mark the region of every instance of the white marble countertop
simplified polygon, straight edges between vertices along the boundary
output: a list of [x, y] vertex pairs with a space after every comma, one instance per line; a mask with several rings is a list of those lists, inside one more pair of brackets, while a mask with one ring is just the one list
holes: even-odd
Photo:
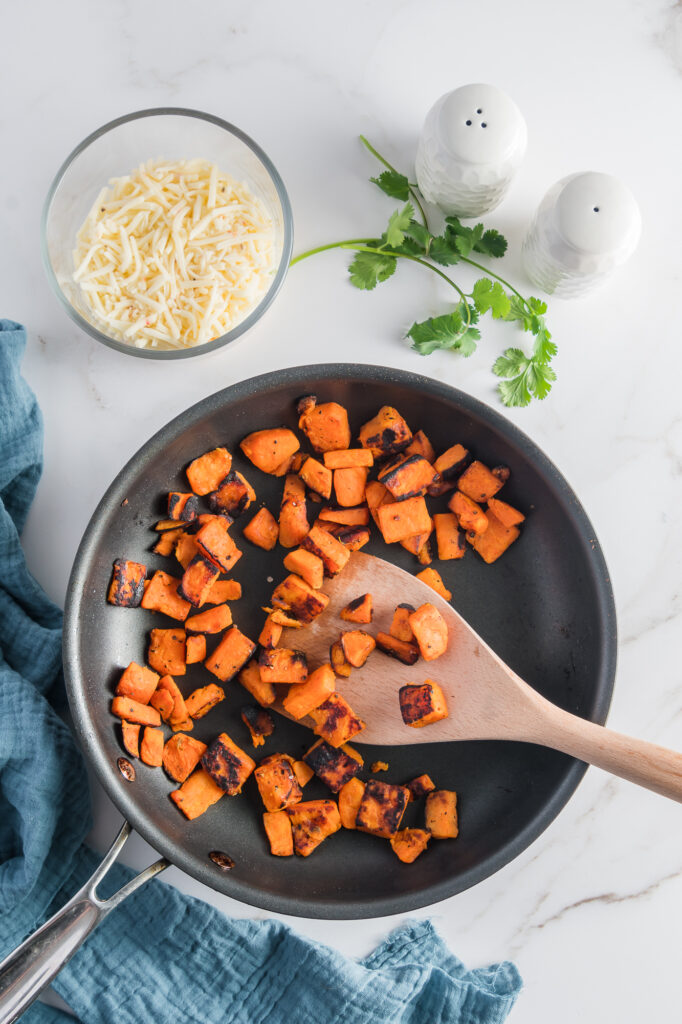
[[[207, 358], [166, 365], [130, 359], [92, 342], [68, 320], [47, 287], [39, 256], [39, 212], [53, 173], [74, 145], [103, 122], [137, 108], [168, 104], [206, 109], [245, 128], [273, 158], [288, 185], [294, 209], [297, 250], [381, 225], [392, 206], [366, 180], [378, 170], [356, 140], [362, 131], [401, 167], [410, 167], [423, 116], [439, 94], [469, 81], [490, 81], [509, 91], [523, 111], [529, 126], [529, 152], [506, 201], [488, 220], [511, 239], [505, 267], [522, 284], [517, 254], [525, 225], [548, 184], [573, 170], [604, 170], [625, 178], [641, 205], [644, 229], [638, 252], [605, 290], [581, 301], [550, 301], [550, 323], [559, 347], [557, 384], [546, 403], [505, 413], [548, 453], [575, 488], [594, 523], [610, 568], [619, 614], [620, 658], [610, 726], [682, 749], [682, 673], [679, 656], [682, 531], [682, 358], [678, 335], [682, 7], [659, 0], [576, 0], [570, 7], [531, 1], [521, 6], [493, 0], [466, 6], [441, 0], [350, 0], [334, 6], [308, 0], [182, 4], [44, 0], [11, 8], [0, 69], [3, 189], [0, 199], [0, 314], [26, 323], [30, 337], [23, 371], [45, 410], [45, 473], [24, 537], [30, 566], [53, 598], [61, 603], [78, 540], [98, 499], [125, 460], [167, 419], [220, 387], [266, 370], [311, 362], [343, 360], [391, 365], [431, 375], [496, 405], [490, 365], [509, 340], [510, 327], [487, 329], [479, 351], [467, 362], [442, 352], [422, 359], [400, 339], [414, 317], [444, 310], [443, 290], [409, 267], [371, 296], [347, 284], [344, 255], [332, 253], [295, 267], [270, 314], [238, 344]], [[527, 851], [495, 876], [461, 895], [412, 916], [431, 916], [452, 947], [470, 966], [512, 956], [525, 978], [525, 989], [511, 1017], [518, 1024], [667, 1020], [679, 1015], [679, 950], [682, 945], [682, 831], [679, 806], [590, 769], [565, 811]], [[351, 955], [364, 954], [399, 921], [394, 918], [357, 923], [292, 920], [294, 927]], [[173, 868], [166, 880], [236, 916], [261, 917], [263, 913], [218, 896]], [[117, 828], [118, 814], [96, 786], [94, 843], [103, 850]], [[125, 852], [128, 863], [143, 867], [153, 852], [136, 838]]]

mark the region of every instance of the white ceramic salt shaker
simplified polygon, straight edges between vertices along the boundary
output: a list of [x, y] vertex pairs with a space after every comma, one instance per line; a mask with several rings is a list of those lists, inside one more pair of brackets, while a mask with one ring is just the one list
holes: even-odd
[[495, 208], [502, 200], [523, 158], [527, 142], [526, 123], [517, 106], [503, 91], [489, 84], [471, 84], [459, 88], [441, 97], [427, 114], [419, 141], [416, 162], [416, 174], [419, 187], [426, 200], [439, 206], [443, 212], [461, 217], [479, 216]]
[[548, 190], [535, 213], [522, 247], [523, 265], [531, 281], [547, 293], [568, 298], [585, 294], [606, 280], [616, 268], [626, 261], [636, 248], [641, 232], [641, 215], [636, 201], [629, 188], [617, 178], [605, 173], [585, 172], [565, 176]]

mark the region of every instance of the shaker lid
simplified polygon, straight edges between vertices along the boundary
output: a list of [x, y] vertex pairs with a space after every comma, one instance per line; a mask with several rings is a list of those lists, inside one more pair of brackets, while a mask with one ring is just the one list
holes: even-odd
[[570, 176], [557, 198], [555, 211], [556, 223], [561, 234], [568, 243], [581, 252], [597, 255], [617, 250], [625, 247], [633, 249], [638, 241], [641, 225], [641, 217], [638, 205], [630, 189], [616, 177], [600, 172], [586, 172]]
[[459, 88], [444, 96], [439, 103], [437, 131], [442, 144], [460, 160], [474, 164], [485, 164], [508, 160], [518, 150], [520, 159], [525, 151], [527, 132], [525, 121], [518, 107], [503, 91], [489, 84], [470, 84]]

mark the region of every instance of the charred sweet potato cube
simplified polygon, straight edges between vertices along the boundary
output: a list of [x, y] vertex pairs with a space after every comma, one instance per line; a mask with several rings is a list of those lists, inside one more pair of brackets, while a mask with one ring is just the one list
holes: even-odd
[[203, 496], [217, 489], [231, 469], [232, 457], [225, 447], [217, 447], [192, 461], [187, 468], [186, 473], [192, 491], [197, 495]]
[[235, 626], [231, 626], [218, 645], [205, 662], [205, 667], [223, 682], [227, 682], [233, 678], [253, 655], [256, 645]]
[[291, 474], [286, 476], [279, 518], [279, 541], [282, 546], [288, 549], [299, 545], [304, 536], [308, 533], [309, 527], [305, 497], [305, 485], [299, 476]]
[[160, 714], [151, 706], [140, 703], [129, 697], [118, 696], [113, 698], [111, 707], [112, 713], [116, 716], [129, 723], [141, 725], [159, 726], [161, 722]]
[[325, 466], [330, 470], [344, 469], [361, 467], [368, 468], [372, 467], [374, 463], [374, 459], [372, 454], [369, 450], [362, 448], [351, 449], [331, 451], [325, 452], [323, 457]]
[[173, 529], [162, 532], [152, 548], [153, 552], [165, 557], [174, 553], [177, 540], [184, 534], [185, 525]]
[[399, 660], [405, 664], [412, 665], [416, 663], [419, 657], [419, 650], [418, 646], [415, 642], [407, 641], [403, 641], [381, 631], [376, 634], [375, 639], [377, 647], [386, 654]]
[[435, 785], [428, 774], [423, 774], [404, 784], [410, 793], [409, 801], [415, 801], [419, 799], [435, 789]]
[[272, 615], [269, 615], [258, 638], [258, 644], [264, 648], [272, 648], [276, 647], [280, 640], [283, 629], [281, 625], [277, 623], [273, 620]]
[[438, 475], [432, 466], [423, 456], [416, 454], [401, 461], [399, 465], [393, 467], [389, 466], [380, 472], [378, 479], [390, 492], [396, 500], [409, 498], [426, 494], [427, 487], [436, 481]]
[[159, 690], [157, 689], [152, 696], [151, 700], [151, 704], [159, 713], [162, 719], [165, 723], [169, 723], [174, 710], [174, 702], [173, 697], [170, 692], [164, 689]]
[[389, 767], [388, 762], [379, 760], [371, 763], [370, 769], [372, 773], [376, 773], [384, 771], [388, 771]]
[[467, 533], [467, 539], [486, 563], [490, 564], [497, 560], [521, 534], [517, 526], [506, 527], [489, 508], [487, 513], [488, 527], [484, 534]]
[[281, 608], [276, 608], [264, 607], [263, 610], [269, 613], [274, 623], [282, 626], [286, 628], [299, 629], [303, 627], [303, 623], [289, 614]]
[[412, 605], [405, 603], [401, 603], [395, 609], [391, 625], [389, 631], [391, 636], [401, 641], [410, 642], [414, 640], [414, 635], [411, 627], [409, 623], [409, 615], [413, 613], [415, 609]]
[[163, 748], [162, 759], [163, 768], [176, 782], [183, 783], [195, 769], [199, 762], [201, 757], [207, 748], [206, 744], [183, 733], [176, 733], [165, 744]]
[[425, 850], [432, 834], [425, 829], [413, 828], [406, 828], [397, 832], [390, 840], [390, 845], [400, 861], [410, 864]]
[[300, 447], [300, 443], [293, 431], [284, 427], [279, 427], [252, 432], [240, 442], [240, 447], [248, 459], [258, 468], [268, 474], [274, 474]]
[[335, 691], [335, 674], [330, 664], [323, 664], [308, 676], [307, 681], [302, 684], [291, 686], [283, 702], [284, 710], [295, 719], [299, 720], [324, 703]]
[[345, 783], [362, 769], [364, 762], [360, 754], [348, 744], [339, 749], [331, 746], [320, 738], [303, 756], [303, 760], [332, 792], [337, 793]]
[[452, 597], [452, 593], [445, 585], [439, 573], [434, 568], [427, 568], [415, 575], [419, 579], [446, 600], [450, 601]]
[[234, 580], [217, 580], [212, 586], [204, 603], [215, 604], [221, 604], [226, 602], [240, 599], [242, 595], [242, 588], [240, 583]]
[[346, 526], [365, 526], [369, 524], [370, 515], [369, 508], [364, 504], [354, 508], [348, 508], [328, 507], [321, 510], [318, 519], [322, 521], [327, 521]]
[[216, 517], [201, 527], [196, 536], [196, 542], [202, 553], [225, 573], [229, 572], [242, 555], [229, 533], [230, 521], [224, 517]]
[[293, 616], [302, 622], [310, 622], [326, 608], [329, 602], [328, 595], [311, 587], [300, 577], [294, 574], [290, 574], [274, 589], [271, 600], [273, 605], [291, 612]]
[[457, 518], [460, 527], [466, 532], [472, 531], [478, 534], [485, 532], [488, 526], [488, 519], [482, 508], [474, 501], [460, 491], [456, 491], [449, 500], [448, 506]]
[[443, 617], [436, 607], [427, 601], [409, 616], [409, 621], [417, 642], [422, 657], [427, 661], [434, 660], [442, 655], [447, 648], [448, 638], [448, 632], [447, 625]]
[[251, 705], [243, 706], [240, 713], [242, 720], [249, 730], [254, 748], [265, 744], [265, 738], [270, 736], [274, 731], [275, 724], [273, 718], [264, 708]]
[[432, 522], [424, 498], [418, 496], [400, 501], [383, 504], [377, 508], [378, 524], [385, 542], [391, 543], [403, 540], [420, 533], [430, 533]]
[[438, 556], [439, 560], [451, 560], [460, 559], [464, 556], [466, 549], [465, 535], [459, 530], [454, 513], [437, 513], [433, 516]]
[[185, 572], [195, 557], [201, 553], [197, 543], [195, 535], [184, 532], [176, 539], [174, 550], [175, 556]]
[[427, 726], [448, 717], [447, 703], [441, 688], [434, 680], [427, 679], [423, 683], [408, 685], [401, 687], [398, 694], [402, 718], [406, 725], [416, 728]]
[[289, 760], [281, 756], [274, 759], [270, 758], [267, 763], [261, 764], [255, 769], [254, 776], [266, 810], [272, 812], [282, 810], [291, 805], [300, 802], [303, 794]]
[[279, 525], [268, 509], [263, 507], [254, 516], [243, 530], [244, 537], [255, 545], [265, 550], [271, 550], [275, 547], [279, 534]]
[[162, 676], [169, 675], [174, 676], [186, 674], [186, 634], [184, 629], [151, 629], [147, 658], [149, 665]]
[[152, 577], [150, 584], [146, 589], [140, 605], [148, 610], [161, 612], [169, 617], [182, 621], [186, 618], [192, 608], [191, 604], [178, 593], [180, 580], [167, 574], [161, 570], [157, 570]]
[[389, 406], [383, 406], [375, 417], [363, 425], [360, 431], [359, 438], [362, 447], [369, 449], [375, 457], [386, 457], [401, 452], [412, 441], [412, 434], [407, 424], [397, 410]]
[[345, 677], [346, 678], [350, 676], [352, 671], [352, 667], [345, 657], [340, 640], [333, 643], [330, 647], [330, 660], [333, 670], [337, 676]]
[[429, 537], [419, 549], [417, 553], [417, 558], [419, 563], [426, 566], [430, 565], [433, 559], [432, 554], [431, 538]]
[[144, 730], [140, 744], [140, 759], [146, 764], [152, 767], [161, 767], [164, 743], [164, 734], [162, 729], [148, 726]]
[[305, 683], [308, 677], [308, 666], [306, 654], [298, 650], [287, 648], [262, 649], [259, 656], [259, 666], [261, 678], [264, 682], [299, 684]]
[[314, 450], [320, 453], [335, 450], [344, 450], [350, 447], [351, 435], [346, 408], [335, 402], [329, 402], [320, 404], [314, 404], [300, 414], [299, 427], [305, 434]]
[[137, 724], [123, 720], [121, 722], [123, 747], [133, 757], [139, 757], [139, 736], [141, 728], [140, 724]]
[[220, 573], [220, 568], [202, 553], [197, 553], [188, 564], [178, 587], [179, 596], [190, 603], [193, 607], [200, 607], [207, 600]]
[[364, 794], [365, 783], [355, 777], [350, 779], [343, 785], [339, 791], [338, 800], [338, 807], [342, 825], [345, 829], [355, 829], [355, 823], [358, 810]]
[[503, 525], [508, 528], [519, 525], [525, 520], [526, 516], [506, 502], [493, 497], [488, 500], [488, 508]]
[[217, 785], [229, 795], [234, 796], [240, 792], [244, 783], [257, 766], [251, 757], [234, 743], [227, 733], [221, 733], [209, 746], [202, 756], [201, 765]]
[[[194, 727], [190, 718], [183, 695], [171, 675], [164, 675], [159, 681], [157, 690], [152, 697], [151, 703], [158, 708], [164, 721], [171, 726], [174, 732], [181, 730], [189, 731]], [[167, 700], [157, 701], [157, 697], [166, 698], [170, 696], [172, 703], [172, 707], [166, 711], [168, 707]]]
[[281, 811], [270, 812], [266, 811], [263, 815], [263, 822], [270, 847], [271, 854], [275, 856], [292, 856], [294, 852], [292, 826], [289, 818], [285, 812]]
[[433, 530], [433, 519], [429, 517], [428, 529], [422, 532], [400, 541], [401, 546], [411, 553], [418, 557], [423, 548], [428, 545], [429, 538]]
[[315, 724], [314, 732], [334, 747], [341, 747], [364, 729], [365, 723], [355, 715], [350, 706], [340, 693], [334, 692], [318, 707], [308, 713]]
[[148, 704], [159, 682], [159, 674], [132, 661], [123, 672], [117, 684], [115, 692], [117, 696], [129, 697], [142, 704]]
[[341, 821], [336, 803], [331, 800], [316, 800], [299, 803], [287, 808], [285, 812], [291, 820], [294, 848], [295, 853], [300, 856], [307, 857], [329, 836], [341, 828]]
[[307, 457], [299, 471], [299, 476], [309, 488], [327, 500], [331, 497], [332, 483], [332, 471], [320, 462], [312, 457]]
[[253, 660], [242, 669], [238, 676], [238, 681], [251, 695], [261, 706], [270, 706], [275, 702], [276, 694], [273, 685], [262, 681], [260, 675], [260, 669], [257, 661]]
[[256, 497], [255, 491], [246, 479], [240, 472], [231, 469], [218, 488], [208, 496], [209, 507], [216, 513], [225, 512], [234, 517], [240, 516], [252, 503]]
[[446, 790], [435, 790], [427, 795], [425, 813], [425, 827], [431, 834], [433, 838], [438, 839], [456, 838], [458, 834], [457, 803], [457, 792]]
[[342, 620], [360, 624], [367, 624], [371, 623], [373, 615], [373, 599], [371, 593], [366, 593], [350, 601], [341, 611], [340, 616]]
[[187, 713], [192, 719], [199, 719], [205, 716], [212, 708], [225, 699], [225, 693], [222, 687], [216, 684], [210, 683], [203, 687], [194, 690], [187, 698], [185, 702]]
[[196, 518], [198, 511], [198, 504], [196, 496], [192, 493], [176, 492], [169, 492], [168, 497], [168, 504], [167, 511], [168, 519], [176, 521], [191, 522]]
[[509, 471], [507, 467], [496, 467], [492, 470], [476, 459], [468, 467], [459, 477], [457, 486], [459, 490], [474, 501], [480, 503], [486, 502], [498, 492], [509, 477]]
[[284, 559], [284, 566], [291, 572], [300, 576], [314, 589], [320, 590], [324, 581], [324, 564], [319, 556], [303, 548], [297, 548], [286, 555]]
[[376, 642], [372, 636], [363, 630], [351, 630], [342, 633], [340, 639], [343, 652], [346, 660], [352, 667], [359, 668], [363, 666], [376, 646]]
[[368, 473], [368, 469], [364, 467], [352, 467], [333, 470], [333, 484], [337, 504], [344, 508], [351, 508], [362, 503], [364, 499]]
[[450, 481], [454, 480], [462, 473], [466, 466], [469, 459], [469, 451], [460, 444], [455, 444], [449, 448], [437, 458], [433, 462], [434, 467], [443, 481]]
[[298, 782], [303, 789], [314, 775], [313, 771], [302, 759], [297, 761], [294, 761], [292, 766]]
[[359, 550], [369, 542], [370, 538], [370, 532], [368, 527], [345, 527], [335, 534], [337, 540], [344, 545], [349, 552]]
[[371, 779], [365, 784], [365, 788], [356, 817], [356, 828], [362, 831], [385, 838], [391, 838], [398, 830], [409, 799], [409, 793], [405, 787]]
[[306, 536], [301, 539], [301, 546], [321, 558], [323, 563], [325, 576], [332, 577], [339, 573], [344, 568], [350, 557], [349, 551], [334, 537], [317, 526], [313, 526]]
[[378, 510], [381, 505], [391, 503], [393, 500], [392, 496], [388, 490], [384, 485], [377, 481], [371, 481], [366, 485], [365, 494], [365, 499], [370, 513], [377, 526], [379, 526], [379, 521]]
[[422, 455], [427, 461], [433, 465], [435, 458], [435, 452], [427, 435], [421, 429], [413, 434], [412, 440], [404, 450], [404, 455]]
[[195, 633], [210, 634], [216, 634], [221, 632], [232, 624], [232, 617], [230, 609], [227, 604], [222, 604], [211, 608], [188, 618], [185, 623], [185, 627], [187, 631]]
[[188, 636], [186, 639], [186, 664], [192, 664], [202, 662], [206, 656], [206, 639], [204, 635], [200, 634], [198, 635]]
[[224, 791], [203, 768], [199, 768], [185, 780], [178, 790], [171, 792], [170, 796], [179, 809], [190, 821], [198, 817], [225, 795]]
[[147, 573], [146, 566], [140, 563], [123, 559], [116, 559], [113, 564], [113, 572], [107, 598], [108, 602], [114, 605], [125, 607], [139, 607], [144, 593], [144, 583]]

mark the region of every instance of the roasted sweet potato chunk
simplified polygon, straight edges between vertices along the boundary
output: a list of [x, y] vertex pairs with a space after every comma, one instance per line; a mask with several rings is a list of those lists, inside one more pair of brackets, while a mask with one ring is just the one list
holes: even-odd
[[346, 660], [352, 667], [359, 668], [363, 666], [376, 646], [376, 642], [372, 636], [363, 630], [351, 630], [343, 633], [340, 638], [342, 649]]
[[350, 779], [343, 785], [339, 791], [338, 800], [338, 807], [342, 825], [345, 829], [355, 829], [355, 823], [358, 810], [364, 794], [365, 783], [355, 777]]
[[129, 697], [118, 696], [113, 698], [111, 708], [113, 714], [129, 723], [155, 727], [160, 725], [161, 719], [159, 713], [151, 706], [140, 703]]
[[441, 688], [434, 680], [427, 679], [423, 683], [404, 686], [399, 689], [399, 699], [401, 714], [405, 724], [415, 728], [423, 727], [448, 717], [447, 703]]
[[230, 609], [227, 604], [222, 604], [211, 608], [196, 615], [189, 617], [185, 623], [185, 627], [188, 632], [207, 634], [216, 634], [221, 632], [232, 624], [232, 617]]
[[445, 585], [439, 573], [434, 568], [427, 568], [415, 575], [419, 579], [446, 600], [450, 601], [452, 598], [452, 593]]
[[226, 512], [235, 517], [240, 516], [252, 503], [256, 497], [255, 491], [243, 475], [235, 470], [230, 470], [217, 489], [208, 496], [209, 505], [215, 513]]
[[196, 536], [197, 545], [206, 557], [220, 568], [225, 573], [229, 572], [239, 559], [242, 553], [229, 534], [230, 521], [224, 517], [215, 517], [200, 528]]
[[290, 762], [287, 758], [280, 756], [268, 758], [267, 763], [262, 763], [255, 769], [254, 776], [262, 799], [267, 811], [273, 812], [282, 810], [291, 805], [300, 802], [302, 796], [302, 792]]
[[205, 667], [223, 682], [228, 681], [234, 677], [252, 656], [256, 647], [255, 643], [239, 630], [237, 626], [231, 626], [218, 645], [205, 662]]
[[146, 764], [152, 767], [160, 767], [162, 764], [162, 759], [164, 743], [163, 729], [147, 726], [144, 730], [140, 744], [140, 759]]
[[410, 625], [413, 631], [422, 657], [427, 661], [434, 660], [442, 655], [447, 648], [448, 638], [448, 632], [447, 625], [441, 614], [435, 606], [427, 602], [410, 615], [409, 619]]
[[333, 483], [336, 500], [338, 505], [344, 508], [351, 508], [362, 503], [364, 499], [368, 473], [368, 468], [356, 466], [348, 468], [337, 469], [333, 471]]
[[172, 701], [172, 709], [165, 714], [161, 711], [162, 717], [171, 727], [175, 731], [185, 730], [189, 731], [194, 727], [190, 718], [183, 695], [171, 675], [164, 675], [159, 681], [157, 692], [151, 697], [154, 704], [155, 697], [169, 695]]
[[295, 434], [290, 429], [282, 427], [254, 431], [242, 440], [240, 447], [248, 459], [258, 468], [268, 474], [275, 474], [281, 465], [290, 458], [300, 447], [299, 441]]
[[457, 792], [446, 790], [435, 790], [427, 795], [425, 814], [425, 824], [427, 829], [435, 839], [457, 838], [458, 833], [457, 804]]
[[488, 508], [503, 526], [510, 528], [518, 525], [526, 519], [525, 515], [506, 502], [493, 497], [488, 500]]
[[437, 513], [433, 516], [438, 556], [439, 560], [449, 560], [460, 559], [464, 556], [466, 549], [465, 535], [459, 530], [454, 513]]
[[218, 447], [193, 460], [187, 468], [186, 473], [192, 491], [196, 494], [202, 496], [216, 490], [227, 475], [231, 469], [232, 457], [225, 447]]
[[354, 508], [348, 508], [328, 507], [321, 510], [318, 519], [321, 521], [328, 521], [337, 524], [347, 526], [365, 526], [369, 524], [370, 515], [369, 508], [364, 504]]
[[332, 792], [337, 793], [345, 783], [356, 775], [362, 768], [364, 763], [360, 754], [348, 744], [339, 749], [333, 747], [320, 738], [303, 756], [303, 760]]
[[480, 503], [486, 502], [498, 492], [509, 477], [509, 471], [507, 467], [496, 467], [492, 470], [476, 459], [468, 467], [459, 477], [458, 482], [459, 490], [474, 501]]
[[456, 491], [449, 500], [448, 505], [456, 517], [460, 527], [466, 532], [472, 531], [478, 534], [485, 532], [488, 526], [488, 519], [482, 508], [474, 501], [460, 491]]
[[466, 537], [473, 547], [486, 563], [490, 564], [497, 560], [519, 536], [520, 532], [516, 526], [505, 527], [489, 509], [487, 514], [489, 527], [484, 534], [467, 533]]
[[298, 721], [325, 702], [335, 692], [335, 674], [330, 664], [324, 664], [311, 673], [303, 684], [291, 686], [283, 702], [283, 706], [286, 712]]
[[113, 564], [113, 571], [107, 599], [110, 604], [125, 607], [139, 607], [144, 593], [144, 583], [147, 572], [145, 564], [123, 559], [116, 559]]
[[196, 556], [200, 554], [200, 550], [197, 544], [195, 536], [186, 532], [182, 532], [176, 540], [174, 548], [175, 557], [185, 571]]
[[123, 746], [130, 755], [135, 758], [139, 757], [139, 736], [141, 728], [140, 724], [137, 724], [123, 720], [121, 723]]
[[299, 427], [306, 435], [313, 449], [320, 453], [336, 450], [344, 450], [350, 447], [351, 435], [346, 408], [334, 402], [320, 404], [313, 404], [300, 413]]
[[350, 557], [349, 551], [334, 537], [317, 526], [313, 526], [309, 532], [301, 540], [301, 546], [321, 558], [324, 566], [324, 572], [326, 576], [333, 577], [344, 568]]
[[234, 796], [240, 792], [244, 783], [257, 766], [251, 757], [234, 743], [227, 733], [221, 733], [209, 746], [202, 756], [201, 765], [217, 785], [229, 795]]
[[299, 476], [291, 474], [286, 476], [279, 518], [279, 541], [282, 546], [288, 549], [299, 545], [304, 536], [308, 533], [309, 527], [305, 497], [305, 485]]
[[347, 661], [344, 654], [340, 640], [333, 643], [330, 647], [330, 661], [333, 669], [336, 675], [347, 678], [351, 675], [352, 667]]
[[412, 665], [416, 663], [419, 657], [419, 650], [418, 645], [414, 642], [403, 641], [381, 631], [376, 634], [375, 639], [377, 647], [386, 654], [399, 660], [405, 664]]
[[214, 781], [210, 774], [201, 768], [190, 775], [178, 790], [171, 792], [170, 797], [189, 820], [194, 820], [225, 795], [225, 790]]
[[242, 720], [247, 727], [250, 733], [253, 747], [264, 746], [265, 738], [270, 736], [274, 731], [275, 723], [270, 713], [263, 708], [252, 705], [247, 705], [242, 708], [240, 713]]
[[286, 555], [284, 559], [284, 566], [291, 572], [303, 578], [310, 587], [317, 590], [322, 588], [324, 580], [324, 564], [319, 556], [303, 548], [297, 548]]
[[157, 541], [152, 548], [153, 552], [165, 557], [170, 556], [175, 550], [177, 540], [182, 536], [186, 527], [184, 524], [174, 529], [168, 530], [161, 533]]
[[377, 526], [380, 526], [379, 521], [378, 510], [381, 505], [394, 502], [392, 496], [386, 487], [378, 481], [371, 481], [366, 485], [365, 494], [365, 500], [371, 515]]
[[347, 527], [338, 531], [335, 535], [337, 540], [344, 545], [349, 552], [358, 550], [365, 546], [370, 540], [370, 532], [368, 527]]
[[351, 449], [331, 451], [325, 452], [323, 457], [325, 467], [332, 470], [361, 467], [372, 467], [374, 463], [373, 455], [369, 450], [362, 448]]
[[188, 564], [178, 587], [178, 596], [187, 601], [194, 607], [199, 607], [208, 600], [214, 585], [220, 573], [220, 568], [202, 553], [197, 553]]
[[194, 635], [186, 637], [186, 664], [192, 664], [202, 662], [206, 656], [206, 639], [204, 635]]
[[391, 784], [371, 778], [366, 784], [362, 799], [356, 815], [356, 827], [360, 830], [385, 838], [391, 838], [398, 830], [409, 799], [409, 793], [405, 787]]
[[424, 829], [412, 828], [405, 828], [395, 833], [390, 840], [390, 844], [399, 859], [404, 863], [412, 863], [426, 848], [432, 833]]
[[275, 547], [279, 534], [279, 525], [268, 509], [263, 507], [254, 516], [243, 530], [244, 537], [255, 545], [265, 550], [271, 550]]
[[307, 457], [299, 471], [299, 476], [309, 488], [327, 500], [331, 497], [332, 483], [332, 471], [320, 462], [312, 457]]
[[242, 595], [242, 588], [240, 583], [234, 580], [217, 580], [212, 586], [204, 603], [215, 604], [219, 604], [240, 599]]
[[198, 511], [198, 505], [196, 496], [192, 493], [176, 492], [169, 492], [167, 513], [170, 520], [186, 522], [191, 522], [196, 518]]
[[258, 638], [258, 644], [264, 648], [272, 648], [276, 647], [280, 640], [283, 629], [281, 625], [277, 623], [273, 620], [272, 615], [269, 615]]
[[433, 462], [434, 467], [443, 481], [453, 481], [461, 474], [466, 466], [469, 459], [469, 451], [460, 444], [455, 444], [449, 448]]
[[428, 486], [435, 482], [438, 475], [432, 466], [423, 456], [415, 454], [402, 461], [396, 466], [388, 466], [379, 473], [378, 479], [390, 492], [396, 501], [425, 494]]
[[302, 759], [297, 761], [294, 761], [292, 766], [297, 779], [301, 788], [304, 788], [314, 775], [313, 771]]
[[363, 425], [360, 432], [359, 439], [362, 446], [370, 450], [374, 457], [385, 457], [401, 452], [412, 441], [412, 434], [407, 424], [397, 410], [389, 406], [383, 406], [375, 417]]
[[162, 676], [169, 675], [174, 676], [186, 674], [186, 634], [184, 629], [151, 629], [147, 658], [150, 666]]
[[410, 801], [414, 801], [424, 796], [435, 789], [435, 785], [428, 774], [422, 774], [405, 784], [410, 794]]
[[203, 687], [194, 690], [187, 698], [185, 702], [187, 713], [192, 719], [199, 719], [205, 716], [208, 712], [225, 698], [225, 693], [222, 687], [215, 684], [211, 683]]
[[305, 683], [308, 677], [308, 665], [306, 655], [300, 651], [288, 648], [275, 648], [273, 649], [263, 649], [259, 656], [259, 666], [261, 678], [264, 682], [299, 684]]
[[276, 695], [273, 684], [261, 681], [259, 663], [255, 660], [250, 662], [242, 669], [238, 676], [238, 681], [251, 695], [261, 706], [271, 706], [275, 701]]
[[364, 729], [365, 723], [355, 715], [347, 701], [338, 692], [334, 692], [320, 705], [309, 713], [315, 724], [314, 732], [334, 747], [341, 747]]
[[267, 812], [263, 812], [263, 823], [270, 846], [270, 853], [275, 856], [292, 856], [294, 852], [292, 826], [288, 816], [284, 811]]
[[174, 710], [174, 702], [173, 697], [170, 692], [164, 689], [159, 690], [157, 689], [152, 696], [150, 703], [159, 713], [164, 722], [169, 723]]
[[176, 782], [183, 783], [195, 769], [199, 762], [201, 757], [207, 748], [206, 744], [183, 733], [176, 733], [165, 744], [163, 748], [162, 761], [163, 768]]
[[327, 595], [310, 587], [302, 578], [291, 573], [287, 578], [274, 589], [271, 601], [273, 605], [291, 612], [293, 616], [302, 622], [310, 622], [326, 608], [329, 602]]
[[373, 615], [373, 599], [371, 593], [365, 593], [349, 602], [341, 611], [340, 616], [342, 620], [360, 624], [367, 624], [371, 623]]
[[285, 812], [290, 818], [292, 829], [294, 848], [296, 854], [304, 857], [309, 856], [328, 836], [341, 829], [341, 821], [336, 803], [331, 800], [317, 800], [299, 803], [287, 808]]
[[391, 543], [403, 540], [420, 533], [430, 533], [432, 524], [424, 498], [418, 496], [401, 501], [382, 504], [377, 508], [378, 524], [385, 542]]
[[183, 621], [191, 610], [192, 605], [177, 592], [181, 581], [158, 569], [154, 574], [149, 585], [146, 589], [140, 605], [148, 610], [161, 612], [171, 618]]
[[433, 465], [435, 458], [435, 452], [427, 435], [421, 429], [413, 434], [412, 440], [404, 450], [404, 454], [409, 456], [417, 454], [423, 456], [427, 461]]
[[415, 638], [411, 627], [409, 623], [409, 615], [413, 613], [415, 609], [411, 604], [403, 603], [397, 606], [395, 610], [389, 632], [392, 637], [403, 642], [412, 642]]
[[155, 672], [132, 661], [123, 672], [117, 684], [115, 692], [117, 696], [130, 697], [141, 704], [148, 704], [159, 682], [159, 675]]

